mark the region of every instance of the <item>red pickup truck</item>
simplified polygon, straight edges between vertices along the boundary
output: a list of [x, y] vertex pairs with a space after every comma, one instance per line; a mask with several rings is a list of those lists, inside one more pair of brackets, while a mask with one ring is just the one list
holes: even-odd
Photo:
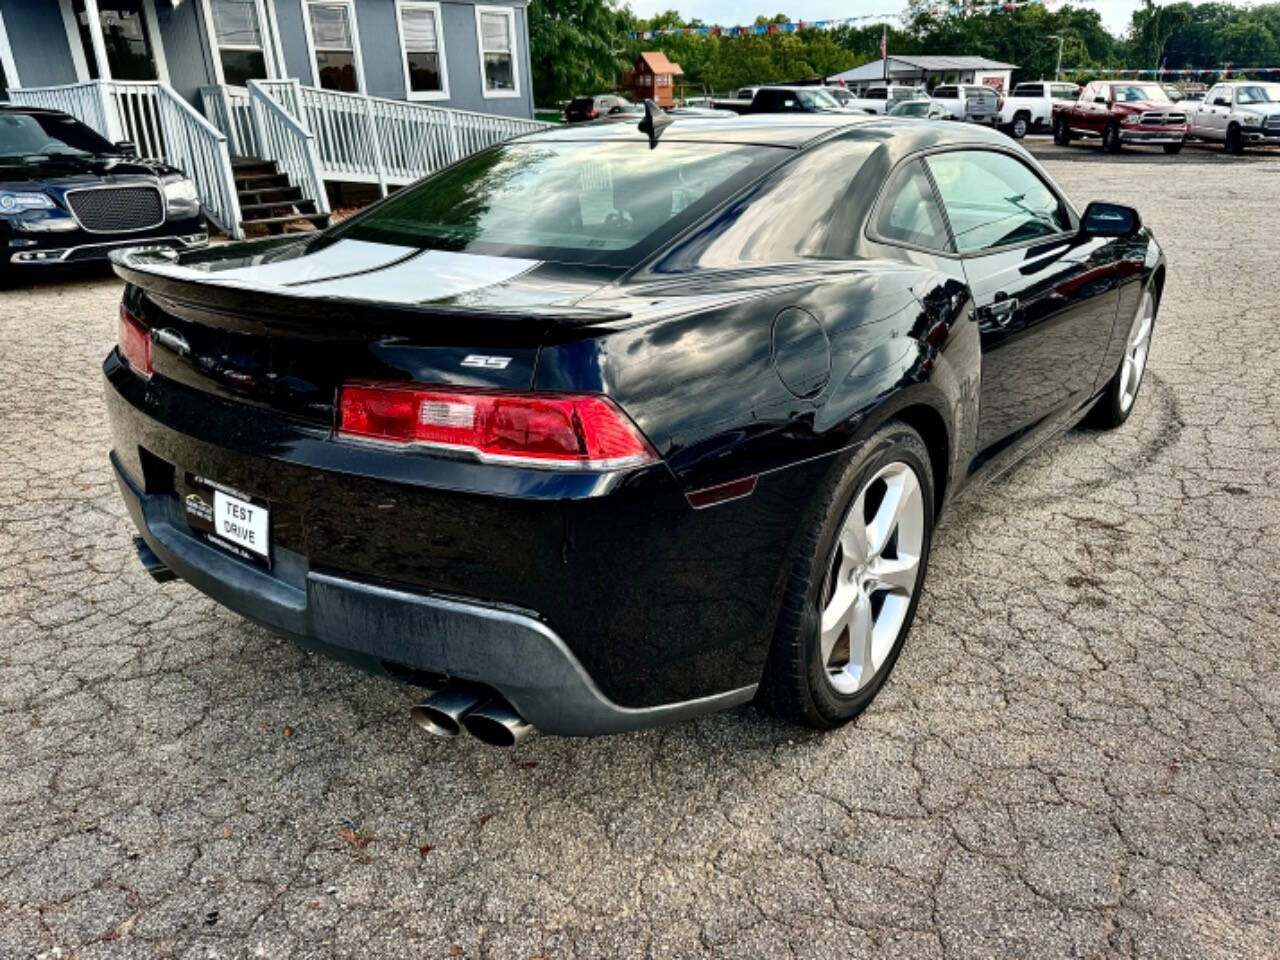
[[1132, 81], [1095, 81], [1085, 86], [1078, 100], [1053, 104], [1052, 123], [1055, 142], [1063, 147], [1078, 137], [1100, 137], [1104, 150], [1114, 153], [1127, 144], [1162, 145], [1166, 153], [1175, 154], [1181, 150], [1189, 128], [1186, 113], [1169, 100], [1166, 91], [1157, 83]]

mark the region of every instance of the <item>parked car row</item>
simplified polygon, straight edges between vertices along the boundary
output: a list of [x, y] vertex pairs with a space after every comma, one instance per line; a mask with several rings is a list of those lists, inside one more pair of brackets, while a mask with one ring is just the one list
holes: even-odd
[[1098, 139], [1107, 152], [1117, 152], [1126, 145], [1160, 145], [1167, 154], [1178, 154], [1189, 139], [1223, 143], [1226, 152], [1240, 154], [1247, 144], [1280, 144], [1280, 84], [1246, 80], [1220, 82], [1202, 99], [1173, 103], [1167, 88], [1153, 82], [1125, 81], [1096, 81], [1087, 85], [1076, 101], [1054, 103], [1052, 117], [1054, 140], [1063, 147], [1079, 139]]

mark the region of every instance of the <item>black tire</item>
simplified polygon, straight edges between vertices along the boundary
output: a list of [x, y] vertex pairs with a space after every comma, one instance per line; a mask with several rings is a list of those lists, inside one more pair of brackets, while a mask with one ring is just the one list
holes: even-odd
[[1026, 136], [1030, 129], [1030, 115], [1024, 112], [1019, 112], [1014, 118], [1009, 130], [1009, 135], [1016, 140], [1022, 139]]
[[1122, 145], [1120, 138], [1120, 130], [1118, 125], [1110, 122], [1104, 130], [1102, 138], [1102, 146], [1105, 152], [1114, 154], [1120, 152]]
[[1224, 149], [1226, 153], [1233, 155], [1242, 155], [1244, 152], [1244, 143], [1241, 130], [1238, 124], [1232, 123], [1228, 128], [1224, 144]]
[[1070, 144], [1072, 137], [1070, 130], [1064, 118], [1060, 117], [1056, 117], [1053, 121], [1053, 136], [1055, 144], [1059, 146], [1066, 146]]
[[1179, 143], [1165, 144], [1163, 147], [1165, 154], [1174, 155], [1178, 154], [1182, 151], [1184, 144], [1180, 141]]
[[[905, 424], [893, 420], [879, 429], [856, 453], [835, 465], [810, 509], [803, 541], [790, 571], [758, 700], [780, 717], [818, 729], [831, 729], [850, 721], [870, 704], [891, 672], [912, 624], [927, 568], [934, 520], [933, 477], [928, 449], [917, 432]], [[828, 681], [819, 648], [820, 607], [836, 553], [837, 539], [858, 493], [884, 466], [897, 462], [905, 463], [915, 472], [923, 499], [924, 531], [916, 582], [900, 631], [881, 666], [868, 684], [850, 695], [840, 695]]]
[[[1109, 430], [1117, 428], [1126, 422], [1135, 407], [1145, 375], [1139, 380], [1130, 405], [1126, 408], [1122, 402], [1122, 376], [1124, 369], [1124, 357], [1098, 400], [1086, 419], [1088, 424], [1099, 429]], [[1158, 312], [1160, 304], [1159, 291], [1153, 286], [1148, 289], [1153, 299], [1152, 336], [1158, 320]]]

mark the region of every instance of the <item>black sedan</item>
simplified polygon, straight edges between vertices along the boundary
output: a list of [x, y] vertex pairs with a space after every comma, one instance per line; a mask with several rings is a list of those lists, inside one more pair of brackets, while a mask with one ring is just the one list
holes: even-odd
[[1132, 208], [1096, 203], [1080, 214], [1033, 159], [1007, 137], [972, 126], [854, 115], [675, 120], [655, 114], [647, 124], [565, 128], [508, 142], [470, 157], [321, 234], [165, 258], [141, 253], [116, 258], [127, 285], [120, 312], [120, 344], [104, 362], [116, 478], [138, 532], [138, 555], [158, 580], [177, 576], [262, 625], [336, 657], [438, 691], [413, 711], [427, 729], [511, 744], [532, 726], [556, 734], [596, 735], [667, 722], [755, 699], [799, 723], [832, 728], [864, 709], [890, 673], [914, 617], [936, 520], [946, 501], [1087, 416], [1106, 428], [1125, 422], [1139, 392], [1166, 270], [1161, 250]]
[[140, 245], [183, 251], [203, 247], [209, 242], [195, 186], [180, 171], [162, 162], [138, 160], [129, 144], [113, 144], [70, 115], [57, 111], [0, 105], [0, 242], [5, 247], [0, 259], [0, 280], [15, 278], [23, 269], [98, 260], [105, 263], [112, 250]]

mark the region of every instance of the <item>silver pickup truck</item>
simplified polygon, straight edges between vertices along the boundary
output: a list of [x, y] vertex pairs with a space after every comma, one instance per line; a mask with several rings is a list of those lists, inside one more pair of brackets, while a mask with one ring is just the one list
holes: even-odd
[[1213, 86], [1201, 101], [1187, 106], [1189, 136], [1198, 139], [1222, 142], [1227, 153], [1242, 153], [1246, 144], [1257, 143], [1280, 144], [1280, 84], [1256, 81], [1224, 81]]

